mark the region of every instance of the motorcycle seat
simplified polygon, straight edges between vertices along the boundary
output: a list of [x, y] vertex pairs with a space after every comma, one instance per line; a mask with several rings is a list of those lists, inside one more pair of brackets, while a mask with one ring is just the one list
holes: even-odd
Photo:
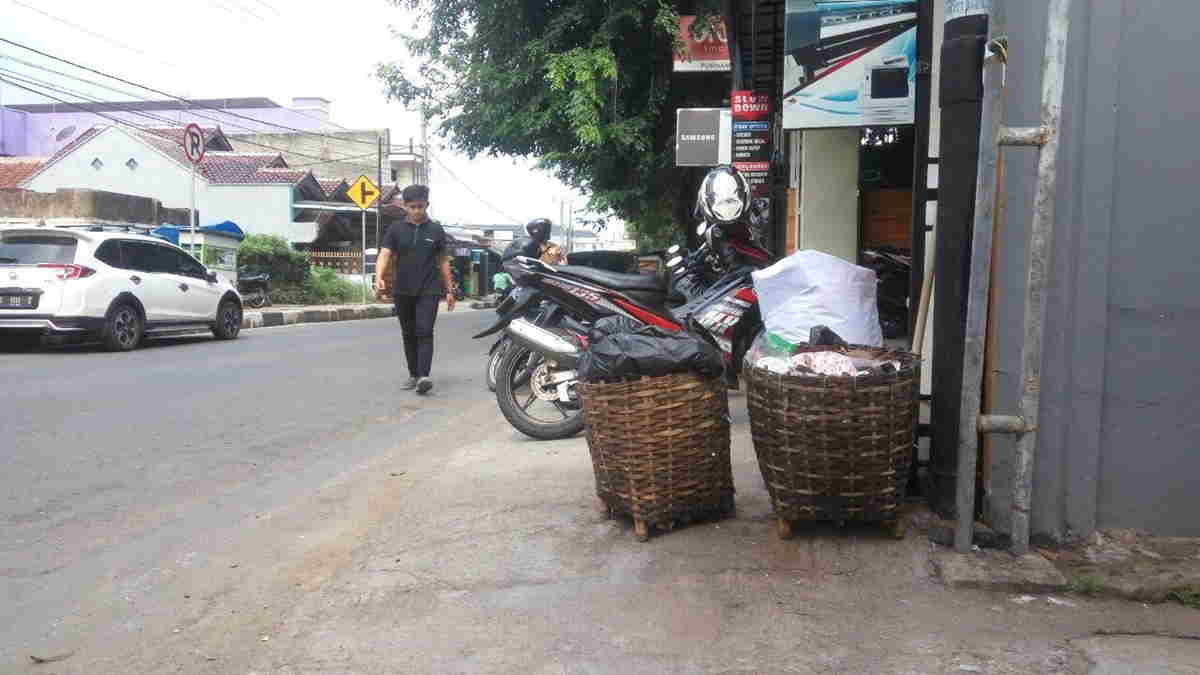
[[630, 274], [616, 273], [589, 267], [565, 265], [554, 267], [558, 272], [614, 290], [665, 293], [665, 289], [656, 276], [643, 274]]

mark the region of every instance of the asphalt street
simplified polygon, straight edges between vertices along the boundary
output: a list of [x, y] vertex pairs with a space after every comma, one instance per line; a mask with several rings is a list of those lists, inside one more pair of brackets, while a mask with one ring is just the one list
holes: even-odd
[[439, 316], [435, 369], [437, 388], [428, 398], [397, 390], [405, 374], [398, 323], [391, 319], [305, 325], [247, 331], [236, 341], [218, 342], [206, 337], [157, 340], [132, 353], [111, 354], [89, 346], [0, 354], [0, 447], [0, 672], [34, 654], [71, 651], [82, 645], [120, 642], [153, 628], [155, 617], [175, 611], [164, 603], [188, 601], [182, 597], [163, 599], [164, 570], [196, 564], [213, 550], [236, 545], [246, 524], [315, 493], [319, 486], [386, 452], [422, 454], [434, 450], [427, 432], [446, 429], [486, 409], [488, 424], [497, 424], [494, 401], [482, 383], [484, 343], [469, 338], [495, 316], [490, 312], [461, 311]]

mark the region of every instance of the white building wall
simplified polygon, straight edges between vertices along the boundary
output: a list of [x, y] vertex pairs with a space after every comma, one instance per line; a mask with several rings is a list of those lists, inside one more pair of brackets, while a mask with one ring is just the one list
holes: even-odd
[[288, 184], [273, 185], [217, 185], [209, 186], [201, 209], [202, 221], [207, 224], [231, 220], [238, 224], [247, 234], [272, 234], [281, 236], [293, 243], [301, 242], [308, 243], [317, 237], [317, 223], [293, 223], [292, 216], [293, 186]]
[[[61, 188], [75, 188], [99, 190], [154, 198], [171, 208], [187, 208], [190, 203], [191, 173], [172, 160], [118, 128], [109, 128], [32, 179], [26, 187], [37, 192], [53, 192]], [[205, 185], [204, 180], [197, 180], [197, 203]], [[127, 165], [131, 158], [137, 163], [135, 169]], [[98, 167], [92, 165], [96, 159], [100, 160]]]

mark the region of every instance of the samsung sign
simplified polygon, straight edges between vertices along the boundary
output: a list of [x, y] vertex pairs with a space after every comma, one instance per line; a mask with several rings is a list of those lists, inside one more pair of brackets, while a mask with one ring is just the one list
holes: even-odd
[[677, 109], [676, 144], [676, 166], [685, 166], [708, 167], [732, 163], [732, 118], [730, 109], [726, 108]]

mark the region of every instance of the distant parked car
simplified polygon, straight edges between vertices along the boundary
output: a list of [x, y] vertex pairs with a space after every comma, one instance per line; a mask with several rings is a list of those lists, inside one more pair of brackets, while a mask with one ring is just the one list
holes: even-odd
[[34, 345], [45, 335], [75, 335], [99, 339], [109, 351], [127, 351], [136, 348], [146, 336], [189, 329], [208, 329], [219, 339], [236, 339], [242, 322], [242, 301], [236, 289], [180, 248], [164, 240], [129, 229], [95, 225], [68, 226], [6, 227], [0, 230], [0, 342], [10, 346]]

